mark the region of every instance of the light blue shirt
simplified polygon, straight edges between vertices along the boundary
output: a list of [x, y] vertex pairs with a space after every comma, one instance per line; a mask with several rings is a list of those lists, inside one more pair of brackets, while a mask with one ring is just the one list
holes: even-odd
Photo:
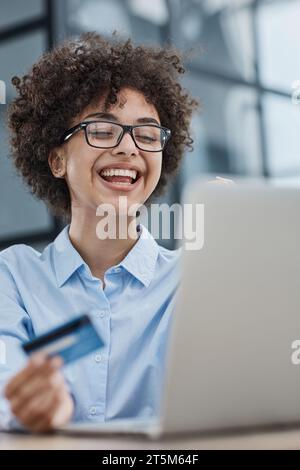
[[92, 275], [89, 268], [70, 241], [68, 233], [69, 226], [65, 227], [55, 240], [40, 253], [27, 245], [14, 245], [0, 253], [0, 428], [13, 427], [15, 421], [10, 412], [9, 404], [3, 395], [3, 389], [10, 377], [23, 367], [27, 359], [21, 349], [21, 343], [67, 321], [84, 312], [89, 312], [96, 328], [105, 344], [103, 348], [63, 368], [66, 381], [75, 403], [74, 421], [102, 422], [118, 418], [148, 418], [158, 414], [163, 383], [166, 348], [180, 275], [179, 262], [181, 250], [169, 250], [158, 245], [145, 226], [139, 225], [139, 239], [123, 260], [117, 265], [108, 269], [105, 274], [105, 289], [102, 281]]

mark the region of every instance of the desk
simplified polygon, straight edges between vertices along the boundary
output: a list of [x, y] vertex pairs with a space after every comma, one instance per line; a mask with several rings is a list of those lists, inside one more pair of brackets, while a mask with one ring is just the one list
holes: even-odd
[[156, 441], [149, 440], [143, 437], [138, 437], [124, 436], [120, 437], [108, 435], [99, 437], [81, 436], [51, 435], [47, 436], [11, 433], [0, 433], [0, 450], [78, 450], [128, 450], [132, 449], [136, 450], [167, 449], [177, 449], [184, 450], [193, 449], [200, 450], [205, 449], [209, 450], [220, 449], [300, 449], [300, 429], [279, 431], [254, 433], [249, 433], [213, 436], [191, 436], [171, 438], [166, 438], [162, 440]]

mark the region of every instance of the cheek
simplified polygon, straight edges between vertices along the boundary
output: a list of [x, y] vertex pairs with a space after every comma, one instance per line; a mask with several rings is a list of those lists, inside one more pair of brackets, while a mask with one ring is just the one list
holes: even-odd
[[82, 192], [83, 188], [87, 187], [89, 175], [87, 174], [87, 170], [83, 164], [79, 161], [78, 161], [74, 159], [68, 162], [67, 171], [67, 178], [69, 185], [70, 188], [73, 193]]
[[96, 159], [99, 155], [95, 152], [91, 151], [84, 146], [77, 146], [71, 150], [68, 156], [67, 169], [67, 177], [69, 182], [71, 186], [73, 185], [79, 187], [85, 186], [91, 182], [93, 175], [93, 166]]
[[161, 174], [162, 164], [162, 157], [158, 155], [154, 155], [151, 159], [148, 160], [148, 169], [147, 171], [150, 182], [157, 183], [159, 179]]
[[144, 201], [148, 199], [154, 191], [159, 181], [161, 175], [162, 163], [162, 158], [158, 155], [159, 156], [155, 155], [159, 158], [154, 158], [148, 159], [150, 158], [145, 158], [146, 162], [146, 177], [142, 191], [143, 191], [143, 193]]

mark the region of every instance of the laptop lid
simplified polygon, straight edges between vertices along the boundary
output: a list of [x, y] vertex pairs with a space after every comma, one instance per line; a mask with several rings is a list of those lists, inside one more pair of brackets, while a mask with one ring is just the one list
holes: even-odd
[[263, 183], [241, 184], [229, 187], [203, 185], [196, 180], [184, 192], [183, 204], [204, 204], [204, 247], [200, 250], [186, 250], [183, 245], [182, 268], [183, 272], [173, 324], [169, 351], [165, 392], [162, 407], [162, 424], [164, 432], [218, 430], [238, 427], [300, 422], [300, 367], [292, 363], [292, 344], [300, 335], [300, 190], [289, 188], [277, 188]]

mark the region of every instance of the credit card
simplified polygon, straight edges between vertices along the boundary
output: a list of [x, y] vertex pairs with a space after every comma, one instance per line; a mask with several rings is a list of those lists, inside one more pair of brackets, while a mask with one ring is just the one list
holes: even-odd
[[29, 355], [38, 351], [46, 353], [50, 358], [57, 355], [62, 358], [65, 364], [75, 361], [96, 350], [102, 348], [104, 344], [87, 314], [84, 314], [33, 339], [22, 344], [23, 350]]

